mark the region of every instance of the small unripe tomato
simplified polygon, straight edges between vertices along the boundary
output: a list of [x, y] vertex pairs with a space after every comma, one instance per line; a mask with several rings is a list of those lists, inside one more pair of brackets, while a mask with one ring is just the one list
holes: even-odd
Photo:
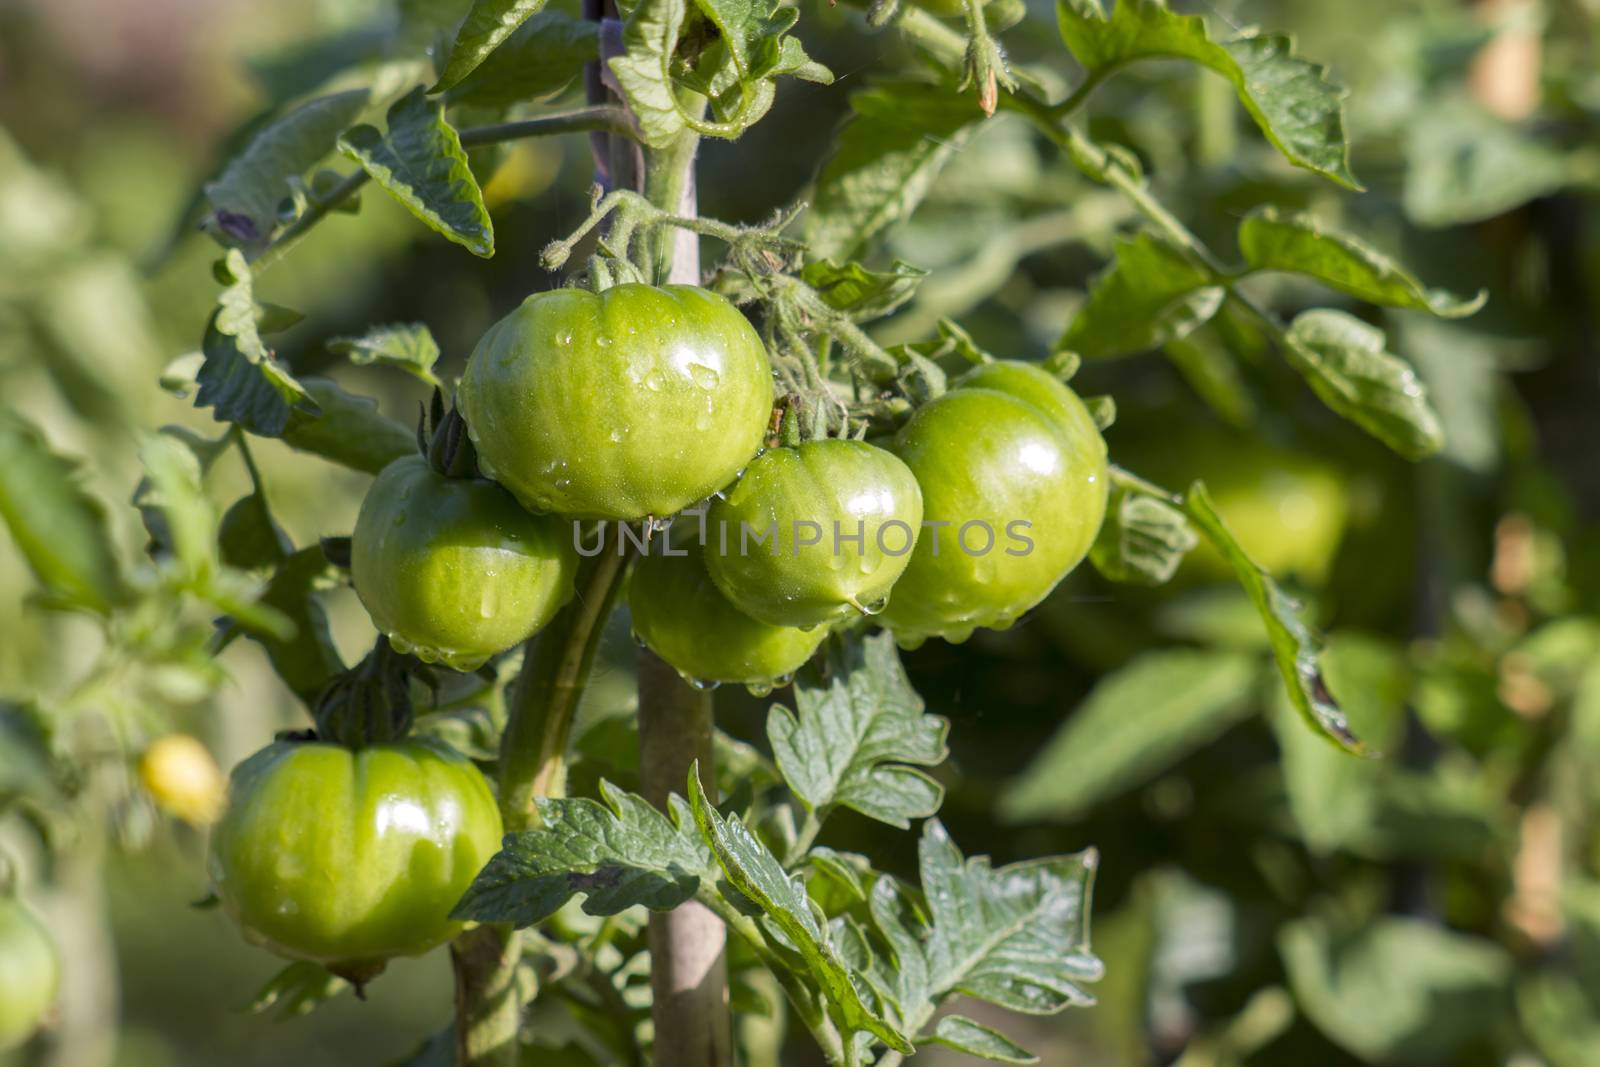
[[226, 801], [227, 781], [208, 749], [194, 737], [184, 734], [169, 734], [152, 742], [140, 758], [138, 768], [141, 783], [160, 809], [170, 815], [196, 826], [210, 825], [220, 816]]
[[[708, 509], [707, 570], [719, 589], [741, 611], [760, 621], [776, 625], [811, 627], [859, 613], [877, 613], [909, 562], [922, 522], [922, 493], [910, 469], [892, 453], [861, 441], [832, 439], [807, 442], [796, 448], [773, 448], [754, 460], [734, 487]], [[754, 543], [754, 536], [766, 536], [766, 544]]]
[[36, 1032], [55, 1001], [59, 985], [59, 959], [54, 942], [39, 920], [14, 897], [0, 895], [0, 1052], [20, 1046]]
[[773, 401], [771, 369], [763, 343], [746, 318], [724, 298], [695, 286], [622, 284], [597, 293], [573, 288], [535, 294], [485, 334], [468, 361], [458, 398], [482, 468], [531, 510], [585, 518], [625, 520], [671, 515], [727, 485], [761, 448]]
[[739, 611], [719, 590], [708, 575], [699, 546], [671, 547], [672, 556], [658, 550], [637, 559], [629, 581], [628, 600], [635, 634], [651, 650], [698, 688], [724, 683], [742, 683], [759, 692], [781, 685], [810, 657], [827, 634], [826, 628], [803, 629], [760, 622]]
[[351, 556], [353, 586], [375, 624], [396, 650], [463, 671], [475, 669], [491, 656], [517, 645], [545, 625], [572, 595], [577, 556], [569, 525], [552, 517], [530, 515], [502, 488], [484, 480], [447, 478], [431, 469], [421, 456], [397, 459], [375, 479], [363, 502], [353, 534]]
[[319, 742], [275, 742], [240, 764], [233, 772], [229, 805], [211, 840], [210, 873], [223, 907], [239, 923], [247, 939], [287, 958], [315, 961], [356, 980], [377, 972], [386, 958], [421, 954], [453, 937], [462, 926], [449, 915], [476, 874], [499, 849], [503, 829], [495, 797], [477, 767], [444, 744], [425, 738], [357, 748]]
[[883, 619], [903, 645], [914, 647], [933, 635], [961, 642], [978, 626], [1003, 629], [1041, 601], [1086, 555], [1104, 518], [1108, 487], [1106, 447], [1092, 418], [1076, 393], [1038, 368], [1017, 362], [980, 367], [942, 396], [919, 409], [897, 434], [892, 447], [913, 471], [923, 491], [925, 528], [908, 567], [895, 587]]

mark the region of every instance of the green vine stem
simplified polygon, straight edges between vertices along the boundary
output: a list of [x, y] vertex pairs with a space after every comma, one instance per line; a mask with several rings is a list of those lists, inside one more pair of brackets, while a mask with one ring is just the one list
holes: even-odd
[[566, 756], [572, 723], [596, 655], [604, 624], [618, 596], [628, 557], [622, 525], [610, 524], [602, 552], [582, 561], [573, 598], [539, 636], [530, 641], [524, 668], [517, 681], [508, 708], [508, 722], [503, 734], [500, 764], [501, 806], [507, 831], [513, 832], [537, 825], [536, 797], [564, 797], [566, 789]]

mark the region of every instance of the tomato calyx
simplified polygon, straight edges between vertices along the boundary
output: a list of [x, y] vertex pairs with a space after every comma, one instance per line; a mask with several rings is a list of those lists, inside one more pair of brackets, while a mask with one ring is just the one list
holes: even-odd
[[434, 471], [445, 478], [468, 479], [480, 477], [476, 451], [458, 406], [452, 402], [447, 412], [441, 390], [435, 387], [429, 405], [420, 412], [416, 433], [419, 450]]
[[410, 678], [414, 664], [410, 657], [394, 652], [387, 637], [380, 635], [370, 652], [358, 665], [333, 679], [323, 690], [316, 707], [316, 739], [336, 742], [353, 749], [400, 739], [409, 731], [413, 718], [413, 709], [410, 693]]

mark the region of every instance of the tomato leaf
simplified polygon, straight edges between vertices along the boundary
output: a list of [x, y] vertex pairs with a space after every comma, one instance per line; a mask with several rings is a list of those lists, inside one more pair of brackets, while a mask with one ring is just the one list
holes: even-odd
[[683, 799], [673, 796], [671, 818], [645, 800], [600, 780], [601, 800], [538, 798], [542, 827], [508, 836], [503, 847], [476, 878], [453, 913], [458, 918], [532, 925], [546, 919], [576, 894], [585, 894], [584, 911], [594, 915], [613, 915], [635, 906], [668, 911], [691, 898], [703, 882], [715, 881], [716, 861], [694, 831], [693, 820]]
[[478, 107], [501, 108], [558, 93], [582, 73], [585, 64], [598, 58], [598, 23], [577, 19], [561, 12], [541, 11], [519, 26], [473, 70], [450, 89], [448, 102]]
[[1310, 1021], [1333, 1042], [1366, 1062], [1427, 1062], [1447, 1059], [1462, 1044], [1495, 1028], [1506, 1016], [1511, 1003], [1506, 993], [1515, 966], [1504, 948], [1487, 939], [1456, 933], [1421, 919], [1381, 916], [1365, 922], [1358, 931], [1345, 935], [1315, 917], [1290, 923], [1279, 931], [1278, 945], [1296, 1000]]
[[212, 408], [215, 419], [234, 422], [257, 435], [276, 437], [297, 423], [318, 414], [317, 405], [285, 365], [280, 364], [260, 336], [259, 325], [263, 312], [253, 297], [253, 280], [243, 253], [233, 248], [215, 269], [224, 286], [202, 342], [203, 361], [195, 373], [196, 407]]
[[1115, 486], [1105, 519], [1090, 552], [1091, 562], [1102, 575], [1113, 581], [1150, 586], [1163, 584], [1171, 578], [1186, 555], [1198, 542], [1198, 537], [1178, 509], [1160, 499]]
[[1355, 191], [1362, 188], [1349, 169], [1343, 106], [1346, 90], [1328, 79], [1326, 67], [1296, 57], [1291, 37], [1245, 31], [1224, 41], [1213, 40], [1201, 16], [1176, 14], [1161, 0], [1118, 0], [1109, 18], [1099, 0], [1057, 0], [1059, 29], [1070, 51], [1093, 76], [1103, 76], [1128, 63], [1146, 59], [1181, 59], [1203, 65], [1232, 82], [1240, 101], [1271, 143], [1291, 162]]
[[205, 227], [224, 245], [241, 248], [252, 258], [266, 247], [277, 224], [279, 205], [292, 194], [290, 180], [301, 176], [334, 150], [337, 137], [358, 118], [368, 101], [368, 90], [358, 89], [313, 99], [259, 129], [216, 179], [204, 185], [204, 196], [212, 210]]
[[440, 384], [432, 370], [441, 352], [428, 327], [421, 323], [397, 324], [374, 327], [361, 337], [341, 337], [328, 340], [327, 347], [331, 353], [345, 356], [356, 365], [384, 365], [400, 368], [428, 385], [436, 386]]
[[303, 385], [318, 405], [317, 417], [299, 423], [284, 433], [283, 440], [294, 449], [318, 455], [352, 469], [375, 474], [395, 460], [417, 452], [415, 431], [379, 413], [375, 399], [346, 392], [336, 383], [328, 379], [308, 378]]
[[844, 806], [889, 825], [906, 828], [911, 821], [937, 812], [945, 790], [936, 780], [907, 764], [934, 766], [946, 759], [947, 719], [923, 713], [926, 706], [908, 682], [891, 635], [885, 632], [867, 638], [831, 641], [823, 666], [806, 665], [795, 680], [795, 710], [776, 703], [769, 714], [766, 731], [779, 769], [791, 790], [810, 811], [824, 814], [834, 806]]
[[884, 1041], [889, 1047], [907, 1053], [913, 1048], [902, 1034], [866, 1004], [858, 972], [846, 962], [832, 932], [810, 900], [800, 878], [787, 872], [780, 861], [736, 815], [722, 816], [712, 806], [700, 784], [697, 764], [689, 773], [689, 800], [693, 817], [706, 843], [711, 847], [731, 886], [744, 900], [757, 906], [778, 934], [802, 958], [813, 982], [832, 1008], [848, 1043], [856, 1032], [865, 1031]]
[[1574, 171], [1577, 157], [1538, 135], [1529, 126], [1509, 123], [1466, 103], [1445, 102], [1418, 111], [1405, 137], [1405, 173], [1403, 203], [1407, 216], [1417, 224], [1430, 227], [1458, 226], [1500, 216], [1530, 201], [1554, 193], [1579, 177]]
[[841, 265], [831, 260], [815, 260], [806, 264], [800, 276], [831, 307], [848, 313], [856, 321], [865, 321], [889, 315], [913, 297], [919, 284], [929, 273], [896, 259], [887, 271], [872, 271], [853, 261], [847, 261]]
[[1183, 498], [1183, 510], [1218, 551], [1227, 560], [1263, 622], [1277, 664], [1294, 705], [1308, 726], [1351, 751], [1361, 753], [1365, 747], [1350, 727], [1347, 717], [1327, 687], [1318, 660], [1322, 643], [1301, 618], [1301, 606], [1284, 592], [1274, 580], [1244, 552], [1217, 512], [1203, 483], [1195, 482]]
[[278, 566], [260, 596], [260, 604], [278, 612], [292, 624], [292, 633], [247, 632], [234, 625], [225, 625], [217, 637], [218, 651], [244, 632], [262, 646], [275, 672], [308, 708], [314, 710], [317, 699], [330, 680], [346, 671], [345, 663], [333, 639], [328, 617], [318, 594], [334, 584], [335, 570], [318, 544], [292, 552]]
[[346, 131], [338, 140], [340, 151], [360, 164], [369, 176], [427, 226], [482, 258], [494, 255], [493, 225], [456, 130], [445, 119], [443, 101], [429, 97], [420, 85], [389, 108], [386, 133], [364, 124]]
[[1039, 1062], [1039, 1058], [997, 1031], [966, 1017], [952, 1014], [940, 1018], [932, 1035], [926, 1038], [929, 1043], [937, 1044], [990, 1061], [1015, 1064], [1030, 1064]]
[[128, 592], [105, 506], [84, 488], [81, 463], [54, 452], [37, 428], [7, 407], [0, 409], [0, 515], [22, 557], [54, 603], [104, 613], [125, 600]]
[[806, 237], [815, 256], [842, 262], [859, 256], [873, 236], [912, 213], [945, 165], [962, 147], [983, 114], [973, 99], [936, 90], [922, 82], [893, 82], [858, 91], [850, 96], [852, 116], [841, 130], [819, 171], [805, 223]]
[[[1089, 900], [1099, 856], [1092, 850], [994, 868], [987, 856], [964, 858], [937, 819], [925, 822], [919, 846], [920, 896], [891, 876], [881, 876], [871, 891], [870, 910], [873, 924], [893, 956], [871, 972], [874, 989], [895, 1008], [907, 1033], [917, 1034], [947, 997], [960, 994], [1014, 1011], [1040, 1015], [1095, 1003], [1081, 984], [1100, 980], [1105, 969], [1089, 948]], [[978, 1040], [979, 1035], [960, 1027], [944, 1037]], [[998, 1050], [1005, 1047], [986, 1040], [982, 1046]]]
[[1315, 308], [1298, 316], [1287, 331], [1285, 356], [1329, 408], [1351, 421], [1407, 459], [1420, 460], [1439, 451], [1443, 445], [1442, 427], [1428, 400], [1427, 391], [1408, 364], [1387, 351], [1384, 332], [1342, 311]]
[[1010, 821], [1069, 817], [1102, 800], [1149, 781], [1194, 751], [1213, 740], [1249, 712], [1259, 659], [1249, 654], [1207, 650], [1170, 649], [1146, 652], [1100, 681], [1018, 778], [1010, 784], [1001, 798], [1000, 811]]
[[1275, 207], [1267, 206], [1252, 211], [1239, 226], [1240, 249], [1247, 263], [1257, 271], [1283, 271], [1304, 274], [1359, 299], [1381, 305], [1427, 311], [1442, 318], [1460, 318], [1476, 313], [1488, 299], [1486, 289], [1470, 299], [1456, 297], [1442, 290], [1428, 290], [1400, 265], [1355, 237], [1328, 230], [1307, 214], [1281, 216]]
[[1246, 428], [1253, 424], [1256, 415], [1255, 404], [1242, 379], [1234, 356], [1213, 324], [1208, 323], [1183, 337], [1170, 339], [1162, 346], [1163, 353], [1198, 396], [1225, 421], [1236, 427]]
[[1152, 233], [1142, 232], [1119, 241], [1114, 260], [1091, 280], [1087, 301], [1080, 307], [1057, 344], [1058, 351], [1074, 351], [1089, 359], [1143, 352], [1184, 337], [1213, 317], [1221, 306], [1225, 291], [1211, 272], [1193, 262], [1178, 247]]
[[438, 81], [429, 92], [438, 93], [457, 85], [490, 59], [491, 55], [529, 19], [545, 6], [546, 0], [475, 0], [461, 23]]

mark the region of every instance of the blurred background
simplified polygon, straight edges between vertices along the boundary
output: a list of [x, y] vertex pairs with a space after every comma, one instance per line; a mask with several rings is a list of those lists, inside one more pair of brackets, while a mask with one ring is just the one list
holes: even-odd
[[[1136, 150], [1166, 202], [1217, 249], [1231, 254], [1237, 220], [1262, 201], [1309, 211], [1394, 255], [1432, 286], [1491, 295], [1486, 309], [1464, 322], [1370, 312], [1431, 387], [1450, 444], [1423, 465], [1405, 464], [1326, 411], [1283, 364], [1226, 319], [1162, 353], [1087, 365], [1076, 386], [1116, 397], [1112, 459], [1168, 485], [1203, 477], [1248, 549], [1301, 594], [1330, 640], [1326, 672], [1376, 759], [1345, 758], [1290, 720], [1255, 617], [1218, 559], [1196, 552], [1169, 586], [1147, 591], [1104, 582], [1086, 565], [1016, 629], [906, 655], [914, 685], [953, 724], [944, 818], [958, 841], [1001, 862], [1096, 844], [1103, 854], [1093, 939], [1109, 970], [1096, 1008], [1009, 1027], [1055, 1065], [1413, 1064], [1590, 1067], [1600, 1063], [1600, 623], [1600, 0], [1223, 0], [1178, 6], [1225, 25], [1286, 31], [1348, 86], [1354, 168], [1369, 190], [1352, 197], [1284, 165], [1261, 141], [1224, 82], [1186, 66], [1145, 65], [1102, 88], [1089, 107], [1095, 134]], [[259, 116], [320, 86], [330, 57], [369, 48], [392, 13], [381, 0], [9, 0], [0, 3], [0, 397], [82, 465], [133, 558], [145, 538], [131, 500], [139, 433], [170, 422], [213, 433], [210, 416], [160, 388], [162, 367], [197, 345], [215, 298], [214, 245], [194, 227], [196, 191]], [[158, 813], [117, 755], [96, 778], [104, 824], [36, 817], [73, 844], [47, 861], [33, 831], [0, 819], [0, 838], [50, 883], [34, 900], [62, 945], [71, 1007], [53, 1047], [0, 1058], [63, 1067], [392, 1063], [449, 1020], [449, 968], [443, 953], [394, 964], [361, 1003], [346, 995], [289, 1022], [243, 1010], [280, 966], [205, 908], [204, 833]], [[410, 423], [423, 387], [331, 356], [325, 342], [381, 322], [422, 320], [440, 341], [442, 376], [456, 374], [482, 331], [530, 291], [553, 286], [536, 253], [583, 218], [592, 163], [582, 138], [528, 141], [474, 162], [496, 218], [498, 256], [483, 262], [443, 243], [379, 194], [319, 227], [257, 294], [308, 315], [277, 346], [298, 374], [328, 373]], [[885, 344], [927, 336], [942, 315], [957, 318], [992, 352], [1041, 359], [1131, 217], [1115, 194], [1083, 181], [1019, 122], [1001, 116], [986, 125], [879, 253], [933, 271], [914, 302], [876, 329]], [[898, 65], [903, 46], [844, 12], [806, 1], [800, 30], [809, 50], [841, 76], [831, 87], [785, 82], [773, 113], [737, 144], [708, 143], [699, 173], [704, 213], [753, 222], [802, 194], [864, 70]], [[202, 737], [224, 768], [304, 718], [253, 644], [227, 651], [222, 684], [107, 723], [85, 714], [86, 750], [124, 754], [173, 729]], [[76, 710], [104, 639], [94, 626], [28, 604], [31, 578], [8, 545], [0, 548], [0, 695]], [[255, 445], [276, 514], [296, 545], [349, 531], [366, 478], [263, 440]], [[585, 713], [594, 731], [627, 723], [632, 646], [619, 619]], [[823, 842], [870, 852], [892, 869], [912, 869], [915, 839], [844, 813]], [[1003, 37], [1016, 58], [1073, 79], [1047, 3]], [[1143, 680], [1187, 657], [1208, 663], [1207, 685], [1181, 700], [1148, 698]], [[353, 661], [372, 640], [352, 593], [328, 595], [336, 641]], [[723, 692], [719, 719], [733, 735], [761, 744], [765, 701]], [[1260, 289], [1283, 312], [1326, 297], [1273, 279]], [[209, 481], [219, 506], [248, 491], [230, 456]], [[0, 745], [0, 792], [25, 774], [20, 750]], [[816, 1062], [798, 1040], [782, 1062]]]

